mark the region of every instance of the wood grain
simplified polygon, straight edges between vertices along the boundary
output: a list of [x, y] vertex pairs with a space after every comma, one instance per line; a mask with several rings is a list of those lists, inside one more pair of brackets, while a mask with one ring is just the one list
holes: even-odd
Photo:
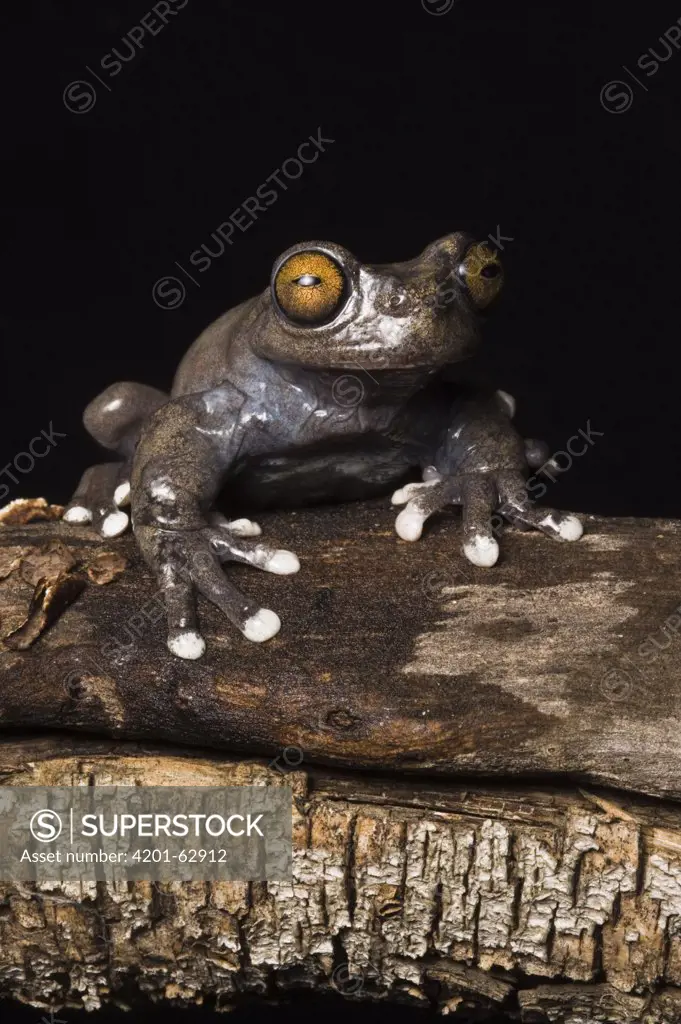
[[[209, 649], [204, 660], [189, 663], [176, 659], [166, 650], [162, 604], [130, 536], [104, 546], [128, 559], [129, 567], [105, 586], [89, 583], [79, 597], [27, 651], [5, 651], [0, 657], [0, 727], [5, 730], [36, 729], [153, 740], [272, 756], [295, 747], [304, 763], [438, 775], [588, 782], [677, 799], [681, 796], [681, 733], [678, 607], [681, 601], [680, 529], [678, 521], [586, 518], [586, 536], [577, 544], [557, 543], [539, 534], [508, 531], [502, 539], [502, 561], [492, 570], [473, 568], [459, 552], [460, 522], [455, 514], [440, 517], [418, 544], [401, 542], [393, 532], [394, 511], [380, 502], [263, 515], [265, 537], [300, 554], [301, 573], [284, 579], [239, 566], [228, 571], [250, 595], [281, 614], [283, 631], [267, 645], [251, 644], [234, 631], [215, 608], [200, 600], [200, 613]], [[53, 541], [63, 541], [82, 562], [101, 550], [103, 544], [86, 528], [50, 522], [0, 528], [0, 555], [4, 565]], [[0, 625], [4, 636], [23, 621], [33, 592], [35, 567], [27, 579], [16, 567], [0, 584]]]

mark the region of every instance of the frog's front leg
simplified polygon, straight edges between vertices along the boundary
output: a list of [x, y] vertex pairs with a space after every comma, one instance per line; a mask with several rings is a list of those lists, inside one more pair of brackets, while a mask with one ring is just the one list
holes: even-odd
[[556, 539], [575, 542], [582, 534], [584, 527], [576, 516], [545, 507], [537, 507], [529, 496], [526, 482], [529, 467], [539, 468], [547, 450], [540, 442], [523, 440], [512, 426], [505, 396], [497, 395], [488, 400], [469, 403], [453, 417], [442, 442], [433, 454], [432, 464], [424, 468], [423, 483], [410, 484], [393, 493], [393, 504], [405, 504], [396, 521], [396, 531], [403, 540], [414, 541], [420, 538], [425, 521], [433, 514], [452, 504], [461, 505], [463, 513], [463, 552], [472, 563], [481, 566], [493, 566], [498, 559], [499, 546], [494, 534], [494, 518], [502, 517], [517, 526], [537, 529]]
[[262, 642], [277, 634], [281, 622], [274, 612], [251, 601], [226, 576], [220, 563], [228, 561], [242, 562], [275, 574], [290, 574], [299, 570], [299, 561], [293, 552], [274, 548], [252, 539], [260, 533], [258, 525], [244, 519], [229, 522], [212, 508], [238, 452], [243, 453], [252, 416], [240, 406], [244, 399], [225, 386], [202, 394], [194, 394], [169, 402], [155, 415], [143, 433], [133, 462], [132, 487], [132, 513], [133, 529], [145, 559], [155, 573], [166, 603], [169, 650], [180, 658], [199, 659], [206, 649], [196, 614], [196, 595], [200, 593], [214, 603], [248, 640]]

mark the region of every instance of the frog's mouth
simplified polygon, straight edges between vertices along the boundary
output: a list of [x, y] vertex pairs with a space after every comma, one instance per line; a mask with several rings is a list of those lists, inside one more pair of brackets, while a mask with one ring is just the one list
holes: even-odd
[[476, 322], [462, 324], [452, 324], [449, 331], [406, 332], [396, 345], [388, 345], [384, 337], [373, 349], [340, 343], [332, 339], [321, 349], [325, 360], [318, 359], [320, 346], [309, 346], [304, 353], [299, 349], [299, 361], [309, 367], [315, 366], [318, 372], [351, 373], [355, 372], [389, 386], [409, 386], [438, 372], [446, 365], [456, 364], [468, 360], [479, 347], [480, 333]]
[[349, 395], [354, 391], [361, 393], [363, 402], [384, 401], [387, 397], [398, 400], [405, 400], [426, 386], [430, 379], [438, 373], [440, 368], [431, 366], [400, 369], [377, 370], [373, 368], [366, 369], [356, 363], [332, 370], [327, 369], [317, 372], [318, 379], [328, 386], [334, 395]]

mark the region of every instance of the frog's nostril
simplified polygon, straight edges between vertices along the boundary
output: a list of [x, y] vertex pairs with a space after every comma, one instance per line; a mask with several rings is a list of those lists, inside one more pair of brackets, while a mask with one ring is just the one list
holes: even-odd
[[403, 292], [395, 292], [390, 297], [388, 303], [390, 310], [397, 311], [404, 308], [407, 304], [407, 295]]

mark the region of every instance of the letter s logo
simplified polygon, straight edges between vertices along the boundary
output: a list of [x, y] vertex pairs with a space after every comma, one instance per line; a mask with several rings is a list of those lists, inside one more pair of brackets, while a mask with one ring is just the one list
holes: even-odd
[[186, 290], [184, 284], [177, 277], [167, 276], [158, 280], [154, 285], [152, 290], [152, 294], [155, 304], [163, 309], [174, 309], [179, 307], [183, 303], [186, 296]]
[[54, 811], [49, 809], [43, 809], [35, 813], [30, 820], [30, 830], [34, 838], [40, 842], [53, 842], [61, 833], [63, 826], [60, 816]]
[[77, 80], [67, 85], [64, 90], [62, 98], [66, 109], [75, 114], [83, 114], [88, 112], [94, 107], [97, 98], [95, 88], [89, 81], [83, 80]]

